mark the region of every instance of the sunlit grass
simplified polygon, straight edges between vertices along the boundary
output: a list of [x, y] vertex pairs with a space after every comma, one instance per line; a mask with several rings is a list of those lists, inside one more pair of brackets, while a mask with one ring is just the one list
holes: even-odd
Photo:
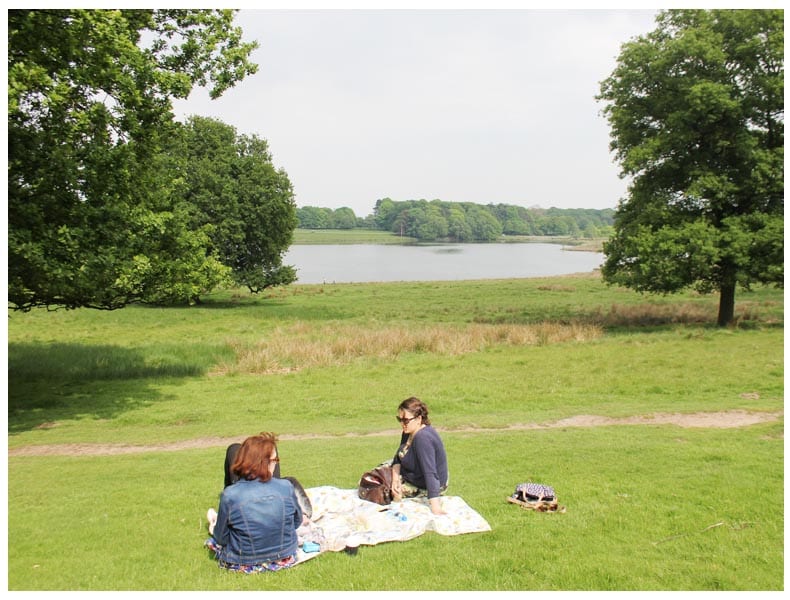
[[[620, 417], [730, 411], [781, 414], [784, 406], [783, 291], [760, 287], [737, 296], [738, 324], [729, 328], [714, 327], [718, 298], [691, 293], [655, 298], [602, 284], [597, 274], [521, 280], [289, 286], [253, 297], [242, 290], [219, 291], [197, 306], [174, 308], [136, 306], [113, 312], [83, 310], [8, 314], [8, 488], [9, 588], [15, 590], [777, 590], [783, 587], [783, 422], [722, 430], [661, 425], [533, 428], [581, 415]], [[446, 441], [453, 474], [451, 488], [491, 522], [492, 533], [449, 538], [428, 534], [404, 544], [386, 544], [364, 549], [353, 563], [343, 553], [326, 555], [293, 570], [260, 577], [241, 577], [219, 571], [203, 549], [205, 508], [215, 503], [221, 485], [223, 448], [218, 442], [269, 429], [282, 435], [283, 473], [297, 475], [305, 485], [353, 487], [362, 471], [391, 455], [399, 437], [393, 418], [398, 402], [412, 394], [425, 399]], [[517, 483], [532, 479], [554, 486], [568, 513], [537, 516], [504, 501]], [[17, 449], [66, 445], [87, 450], [91, 444], [157, 446], [160, 450], [120, 456], [16, 456]], [[198, 440], [219, 445], [164, 452], [164, 445]], [[406, 578], [386, 565], [422, 565]]]
[[404, 244], [416, 242], [414, 238], [398, 235], [390, 232], [368, 229], [333, 230], [309, 229], [295, 229], [293, 243], [298, 244]]
[[[447, 538], [430, 532], [409, 542], [363, 547], [355, 558], [331, 552], [290, 570], [255, 577], [221, 572], [201, 545], [206, 537], [205, 509], [215, 504], [222, 484], [222, 448], [129, 456], [10, 458], [8, 582], [10, 590], [244, 590], [256, 591], [319, 590], [567, 590], [781, 590], [783, 586], [783, 484], [781, 423], [734, 430], [687, 430], [666, 426], [615, 427], [474, 434], [445, 434], [452, 473], [450, 493], [461, 496], [490, 522], [492, 532]], [[319, 485], [354, 486], [361, 470], [391, 453], [396, 437], [285, 441], [280, 444], [284, 474], [297, 475], [307, 487]], [[530, 513], [504, 500], [519, 482], [531, 480], [553, 485], [565, 514]], [[422, 565], [404, 575], [388, 565]]]

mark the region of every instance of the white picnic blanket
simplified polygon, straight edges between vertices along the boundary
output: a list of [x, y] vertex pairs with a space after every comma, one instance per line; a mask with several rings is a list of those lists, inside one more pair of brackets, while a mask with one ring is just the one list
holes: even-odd
[[[361, 545], [373, 545], [384, 542], [410, 540], [428, 531], [433, 531], [441, 535], [449, 536], [469, 533], [490, 531], [491, 527], [484, 518], [469, 506], [462, 498], [455, 496], [441, 496], [441, 502], [446, 515], [435, 515], [431, 512], [427, 498], [410, 498], [384, 506], [359, 499], [356, 489], [341, 489], [329, 486], [321, 486], [305, 490], [312, 504], [313, 512], [311, 525], [299, 528], [300, 548], [297, 559], [300, 563], [326, 551], [342, 551], [352, 536]], [[305, 553], [301, 548], [304, 541], [319, 543], [320, 552]]]

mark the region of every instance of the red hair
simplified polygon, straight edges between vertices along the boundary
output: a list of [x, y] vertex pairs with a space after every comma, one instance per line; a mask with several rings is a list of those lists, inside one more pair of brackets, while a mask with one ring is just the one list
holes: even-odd
[[232, 471], [240, 478], [250, 480], [258, 479], [263, 482], [269, 481], [272, 477], [270, 466], [272, 455], [276, 455], [276, 444], [277, 440], [274, 434], [266, 432], [246, 438], [240, 448], [231, 467]]

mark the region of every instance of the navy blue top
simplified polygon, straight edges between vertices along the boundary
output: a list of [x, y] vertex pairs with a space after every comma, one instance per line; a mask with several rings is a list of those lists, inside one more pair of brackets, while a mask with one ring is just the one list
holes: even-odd
[[400, 474], [403, 479], [419, 488], [427, 490], [428, 498], [434, 498], [440, 495], [442, 488], [446, 487], [448, 479], [448, 465], [445, 449], [438, 433], [432, 426], [428, 425], [417, 431], [414, 435], [411, 446], [405, 455], [401, 458], [399, 454], [407, 442], [409, 436], [405, 433], [402, 434], [401, 442], [393, 460], [393, 464], [401, 464]]

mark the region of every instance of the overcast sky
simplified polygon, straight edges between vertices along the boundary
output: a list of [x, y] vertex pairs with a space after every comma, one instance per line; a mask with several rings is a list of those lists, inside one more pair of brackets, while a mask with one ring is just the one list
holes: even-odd
[[241, 10], [235, 22], [261, 46], [251, 57], [261, 68], [214, 102], [201, 89], [175, 107], [178, 118], [193, 114], [219, 119], [245, 133], [268, 139], [275, 166], [286, 170], [293, 185], [298, 206], [351, 207], [360, 218], [372, 213], [377, 198], [418, 199], [568, 208], [614, 208], [627, 189], [609, 150], [609, 128], [595, 99], [600, 83], [614, 68], [621, 44], [654, 28], [655, 10], [338, 10], [249, 10]]

